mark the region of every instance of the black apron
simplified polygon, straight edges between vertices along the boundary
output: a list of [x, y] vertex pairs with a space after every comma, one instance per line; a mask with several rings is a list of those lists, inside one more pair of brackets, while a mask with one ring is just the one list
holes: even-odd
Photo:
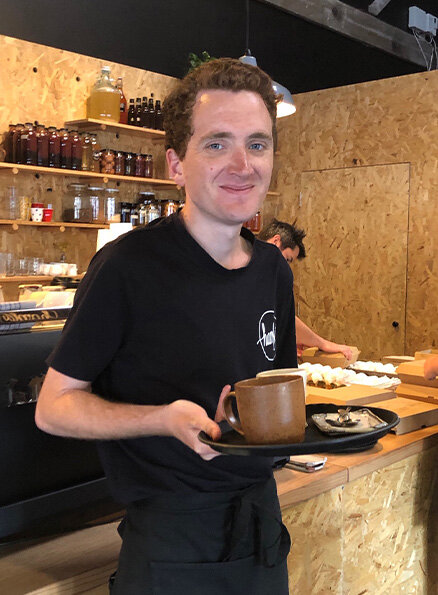
[[178, 496], [172, 495], [149, 501], [137, 502], [128, 507], [127, 513], [118, 530], [123, 540], [117, 573], [110, 595], [239, 595], [246, 593], [253, 595], [288, 595], [287, 555], [290, 549], [290, 537], [282, 522], [274, 478], [240, 492], [224, 493], [210, 493]]

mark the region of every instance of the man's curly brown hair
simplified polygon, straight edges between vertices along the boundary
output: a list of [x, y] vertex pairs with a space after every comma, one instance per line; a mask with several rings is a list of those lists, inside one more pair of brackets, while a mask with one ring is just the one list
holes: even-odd
[[275, 149], [277, 140], [276, 129], [276, 96], [272, 86], [272, 81], [268, 75], [258, 67], [242, 63], [238, 60], [229, 58], [220, 58], [201, 65], [191, 72], [184, 78], [178, 82], [175, 88], [166, 98], [163, 103], [163, 114], [164, 128], [166, 135], [166, 149], [173, 148], [180, 159], [184, 159], [189, 140], [193, 133], [192, 120], [193, 109], [198, 93], [205, 90], [251, 91], [259, 94], [264, 102], [272, 121], [272, 131]]

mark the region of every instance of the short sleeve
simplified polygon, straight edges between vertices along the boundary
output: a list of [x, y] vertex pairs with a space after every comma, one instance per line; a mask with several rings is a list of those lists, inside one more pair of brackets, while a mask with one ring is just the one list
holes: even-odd
[[60, 341], [47, 360], [47, 364], [59, 372], [79, 380], [93, 382], [97, 377], [110, 363], [122, 343], [126, 328], [127, 308], [128, 308], [123, 279], [116, 259], [112, 254], [112, 250], [103, 248], [93, 259], [85, 276], [76, 293], [74, 304], [62, 333]]

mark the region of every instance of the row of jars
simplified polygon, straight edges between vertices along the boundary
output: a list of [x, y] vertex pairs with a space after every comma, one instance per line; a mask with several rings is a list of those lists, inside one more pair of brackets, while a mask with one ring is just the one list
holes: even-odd
[[52, 126], [47, 128], [41, 124], [28, 122], [24, 125], [19, 123], [10, 125], [5, 141], [6, 156], [5, 161], [12, 163], [96, 172], [140, 177], [153, 178], [153, 156], [109, 149], [99, 149], [96, 134], [80, 133], [76, 130], [58, 129]]
[[101, 173], [140, 177], [153, 178], [154, 168], [153, 156], [150, 154], [137, 154], [118, 150], [104, 149], [100, 153], [100, 169]]
[[154, 192], [139, 192], [137, 203], [119, 202], [119, 190], [115, 188], [105, 188], [98, 186], [79, 184], [69, 184], [67, 193], [62, 198], [62, 220], [66, 222], [87, 223], [106, 223], [118, 221], [131, 223], [133, 226], [144, 225], [159, 217], [167, 216], [178, 210], [180, 203], [171, 199], [165, 200], [156, 200]]
[[153, 192], [140, 192], [137, 203], [123, 202], [120, 205], [120, 222], [131, 223], [134, 227], [142, 225], [146, 225], [155, 219], [168, 216], [175, 212], [182, 206], [179, 202], [172, 199], [162, 200], [156, 200]]
[[80, 133], [75, 129], [71, 130], [64, 128], [58, 129], [53, 126], [46, 127], [42, 124], [29, 122], [24, 125], [20, 123], [10, 124], [5, 140], [5, 162], [38, 166], [90, 171], [100, 171], [99, 150], [96, 134]]

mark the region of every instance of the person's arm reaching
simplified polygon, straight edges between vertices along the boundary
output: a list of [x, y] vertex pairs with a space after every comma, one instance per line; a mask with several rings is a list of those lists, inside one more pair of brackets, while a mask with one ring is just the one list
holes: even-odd
[[313, 331], [296, 316], [295, 318], [297, 350], [301, 351], [307, 347], [317, 347], [322, 351], [329, 353], [342, 353], [349, 361], [352, 357], [352, 352], [350, 346], [334, 343], [323, 338], [318, 335]]
[[[198, 433], [202, 430], [216, 440], [220, 438], [221, 432], [217, 423], [209, 418], [205, 410], [195, 403], [182, 399], [163, 406], [140, 405], [111, 402], [91, 393], [91, 383], [75, 379], [49, 368], [38, 399], [35, 417], [36, 424], [43, 431], [60, 436], [104, 440], [157, 435], [176, 437], [207, 461], [220, 454], [197, 440]], [[220, 404], [230, 389], [229, 384], [223, 388], [219, 400]], [[218, 413], [215, 421], [220, 421], [221, 417]]]
[[438, 375], [438, 357], [432, 357], [434, 358], [430, 358], [426, 359], [424, 367], [424, 378], [428, 380], [434, 380]]

